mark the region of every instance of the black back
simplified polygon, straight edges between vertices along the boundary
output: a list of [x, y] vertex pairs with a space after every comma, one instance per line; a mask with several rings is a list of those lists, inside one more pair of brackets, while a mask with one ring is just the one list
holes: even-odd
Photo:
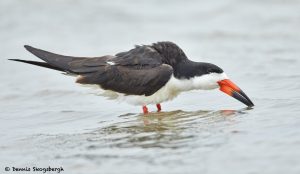
[[192, 77], [214, 72], [219, 73], [224, 71], [215, 65], [207, 63], [199, 63], [190, 61], [182, 50], [175, 44], [171, 42], [160, 42], [150, 45], [137, 46], [129, 51], [119, 53], [113, 56], [89, 57], [75, 57], [56, 54], [29, 46], [25, 46], [26, 49], [46, 62], [27, 61], [27, 60], [14, 59], [12, 60], [36, 65], [57, 70], [79, 75], [81, 76], [77, 79], [77, 83], [86, 84], [98, 84], [104, 89], [111, 90], [129, 95], [144, 95], [148, 96], [153, 94], [167, 83], [173, 73], [176, 78], [184, 79], [188, 79]]

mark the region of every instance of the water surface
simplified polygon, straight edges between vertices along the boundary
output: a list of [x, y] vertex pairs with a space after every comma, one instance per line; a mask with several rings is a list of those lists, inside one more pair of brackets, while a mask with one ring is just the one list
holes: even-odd
[[[5, 172], [4, 167], [49, 167], [63, 167], [66, 173], [209, 173], [268, 174], [299, 173], [300, 145], [300, 44], [300, 11], [300, 2], [293, 0], [286, 1], [252, 0], [239, 1], [235, 0], [213, 1], [123, 1], [78, 1], [74, 0], [41, 2], [37, 0], [20, 1], [16, 0], [5, 0], [0, 2], [0, 38], [1, 42], [0, 75], [0, 173]], [[155, 113], [155, 106], [148, 106], [152, 113], [146, 116], [141, 114], [141, 108], [108, 100], [94, 94], [88, 89], [74, 84], [74, 78], [65, 76], [58, 72], [13, 62], [8, 62], [6, 58], [38, 59], [25, 51], [22, 45], [27, 44], [55, 52], [69, 55], [92, 56], [111, 54], [130, 49], [135, 44], [147, 44], [162, 40], [169, 40], [177, 43], [183, 48], [190, 59], [197, 61], [212, 62], [222, 67], [232, 80], [243, 89], [256, 105], [253, 109], [247, 109], [242, 104], [218, 91], [192, 91], [181, 95], [172, 101], [162, 104], [163, 112]]]

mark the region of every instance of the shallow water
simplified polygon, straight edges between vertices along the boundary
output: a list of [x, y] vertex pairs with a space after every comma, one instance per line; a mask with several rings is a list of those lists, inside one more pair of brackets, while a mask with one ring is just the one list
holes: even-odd
[[[245, 173], [279, 173], [300, 173], [300, 115], [300, 31], [300, 2], [295, 0], [286, 1], [250, 0], [240, 1], [234, 0], [214, 1], [123, 1], [78, 1], [74, 0], [41, 2], [37, 0], [20, 1], [16, 0], [2, 0], [0, 4], [0, 38], [1, 42], [0, 87], [0, 173], [16, 173], [3, 171], [5, 167], [64, 167], [63, 173]], [[218, 91], [192, 91], [181, 95], [172, 101], [162, 104], [163, 112], [157, 113], [153, 112], [146, 116], [140, 114], [142, 108], [107, 100], [94, 94], [88, 89], [74, 84], [74, 78], [62, 75], [58, 72], [13, 62], [8, 62], [6, 58], [18, 58], [38, 60], [23, 49], [22, 45], [27, 44], [58, 53], [82, 56], [95, 56], [115, 53], [129, 49], [135, 44], [146, 44], [163, 40], [169, 40], [178, 43], [192, 60], [212, 62], [222, 67], [232, 80], [241, 87], [256, 105], [253, 109], [247, 109], [240, 103]], [[155, 111], [155, 106], [149, 106], [150, 111]]]

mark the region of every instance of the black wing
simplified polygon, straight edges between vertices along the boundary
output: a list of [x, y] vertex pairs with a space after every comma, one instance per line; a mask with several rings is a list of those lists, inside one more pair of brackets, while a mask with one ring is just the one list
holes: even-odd
[[77, 83], [86, 84], [99, 84], [102, 88], [130, 95], [143, 95], [150, 96], [164, 86], [170, 78], [172, 74], [173, 70], [171, 66], [164, 64], [150, 68], [145, 68], [141, 69], [136, 67], [126, 66], [109, 66], [99, 67], [99, 70], [95, 72], [81, 75], [77, 80]]
[[[173, 72], [173, 70], [171, 66], [162, 63], [162, 58], [159, 53], [155, 50], [148, 46], [137, 46], [137, 47], [127, 52], [120, 53], [115, 56], [105, 60], [104, 66], [101, 62], [104, 62], [98, 58], [97, 63], [88, 64], [98, 71], [81, 75], [77, 82], [83, 84], [98, 84], [104, 89], [112, 90], [117, 92], [124, 93], [130, 95], [144, 95], [148, 96], [151, 95], [165, 85], [170, 78]], [[109, 62], [114, 65], [110, 65], [106, 62]], [[87, 63], [86, 64], [82, 67], [86, 67]]]
[[91, 57], [92, 58], [82, 57], [73, 57], [60, 55], [34, 48], [30, 46], [25, 46], [25, 48], [33, 54], [45, 61], [46, 62], [39, 62], [14, 59], [13, 60], [32, 64], [57, 70], [76, 74], [81, 76], [77, 79], [77, 83], [86, 84], [95, 84], [99, 85], [104, 89], [110, 90], [131, 95], [144, 95], [148, 96], [154, 93], [167, 83], [173, 72], [172, 67], [162, 63], [162, 58], [158, 52], [149, 46], [137, 46], [133, 49], [127, 52], [120, 53], [113, 56]]

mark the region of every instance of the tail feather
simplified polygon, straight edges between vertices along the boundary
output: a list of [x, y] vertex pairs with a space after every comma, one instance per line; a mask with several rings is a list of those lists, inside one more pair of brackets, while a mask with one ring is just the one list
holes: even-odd
[[94, 72], [98, 70], [99, 66], [106, 65], [106, 60], [107, 60], [113, 56], [92, 57], [80, 57], [66, 56], [53, 53], [39, 49], [27, 45], [23, 46], [31, 53], [46, 62], [31, 61], [29, 60], [13, 59], [9, 59], [9, 60], [21, 62], [39, 66], [56, 70], [74, 74], [81, 74]]
[[39, 66], [55, 70], [62, 71], [62, 72], [66, 72], [65, 70], [51, 65], [45, 62], [29, 61], [29, 60], [13, 59], [7, 59], [10, 60], [20, 62], [26, 63]]
[[[51, 67], [53, 67], [60, 70], [66, 71], [70, 71], [70, 62], [71, 62], [75, 60], [82, 60], [87, 58], [82, 57], [78, 57], [66, 56], [53, 53], [39, 49], [27, 45], [23, 46], [30, 52], [39, 58], [45, 61], [48, 65], [46, 66], [43, 66], [46, 64], [42, 64], [38, 63], [38, 66], [49, 67], [48, 64]], [[36, 65], [37, 65], [35, 61], [34, 63], [30, 63]], [[26, 62], [24, 63], [28, 63], [30, 62]]]

